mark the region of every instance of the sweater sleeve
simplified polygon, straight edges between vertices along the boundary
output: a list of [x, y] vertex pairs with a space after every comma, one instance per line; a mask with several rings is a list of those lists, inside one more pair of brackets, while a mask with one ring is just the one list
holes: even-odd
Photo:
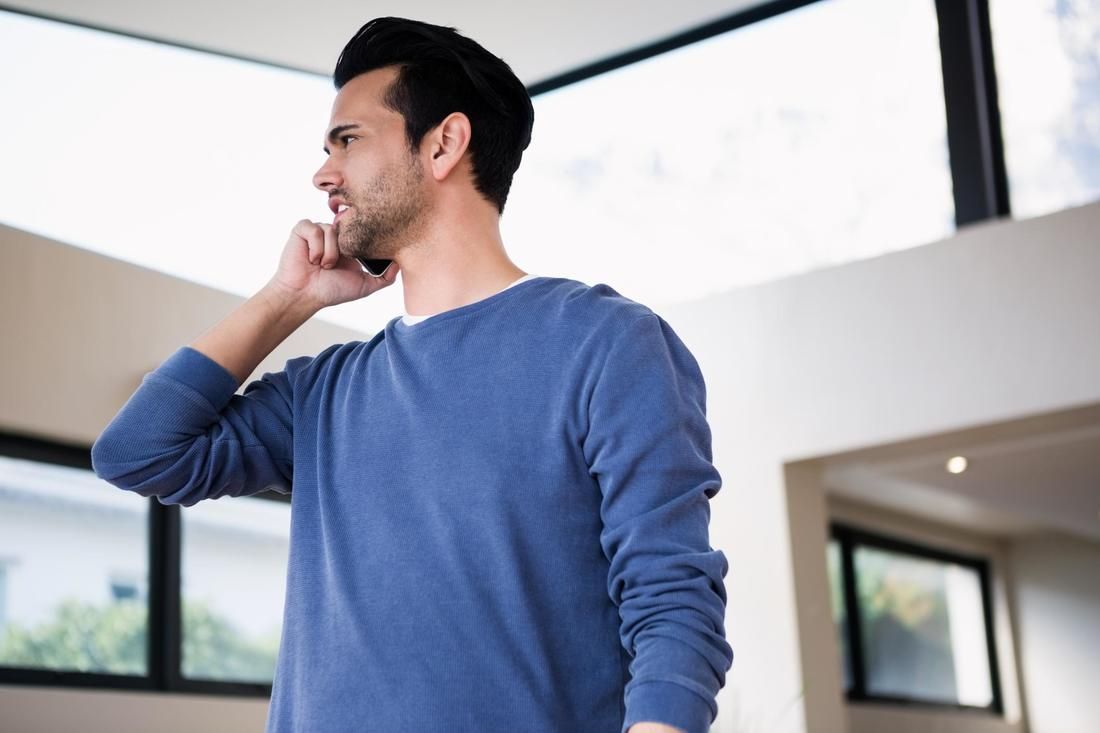
[[610, 565], [607, 589], [621, 616], [620, 641], [630, 656], [631, 678], [625, 687], [624, 733], [635, 723], [645, 721], [664, 723], [690, 733], [706, 733], [717, 714], [716, 698], [734, 658], [724, 632], [726, 556], [709, 545], [710, 498], [718, 492], [722, 479], [712, 463], [710, 430], [705, 415], [705, 385], [697, 362], [664, 319], [651, 312], [632, 321], [617, 334], [590, 394], [588, 431], [583, 442], [586, 460], [601, 489], [601, 545]]
[[[191, 506], [201, 500], [253, 494], [268, 489], [286, 494], [291, 491], [293, 403], [288, 370], [267, 374], [247, 385], [242, 394], [237, 396], [237, 379], [222, 366], [198, 350], [185, 345], [144, 378], [140, 386], [93, 444], [91, 454], [93, 469], [99, 477], [120, 488], [170, 504]], [[312, 357], [302, 357], [287, 362], [288, 368]]]

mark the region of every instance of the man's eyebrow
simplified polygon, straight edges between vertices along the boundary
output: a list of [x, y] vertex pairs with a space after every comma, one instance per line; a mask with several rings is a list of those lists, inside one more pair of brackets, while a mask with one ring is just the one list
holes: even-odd
[[[359, 128], [359, 124], [354, 123], [336, 126], [327, 134], [327, 139], [329, 143], [334, 144], [336, 143], [340, 134], [348, 130]], [[329, 154], [330, 152], [327, 145], [322, 147], [325, 154]]]

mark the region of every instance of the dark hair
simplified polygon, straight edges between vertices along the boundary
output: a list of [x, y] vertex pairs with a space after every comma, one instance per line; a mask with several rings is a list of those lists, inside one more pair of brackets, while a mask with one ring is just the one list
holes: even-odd
[[513, 177], [531, 140], [534, 112], [529, 93], [508, 64], [453, 28], [397, 17], [380, 17], [365, 23], [342, 50], [334, 71], [334, 84], [338, 90], [354, 77], [377, 68], [399, 65], [399, 73], [383, 98], [384, 105], [404, 116], [406, 137], [411, 151], [416, 152], [424, 135], [452, 112], [462, 112], [469, 118], [472, 130], [468, 147], [475, 188], [502, 213]]

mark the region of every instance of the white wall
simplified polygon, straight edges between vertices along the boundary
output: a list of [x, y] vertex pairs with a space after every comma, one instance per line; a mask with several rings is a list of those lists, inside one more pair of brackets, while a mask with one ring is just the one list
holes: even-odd
[[[1021, 539], [1012, 543], [1009, 550], [1015, 581], [1014, 605], [1019, 624], [1020, 657], [1024, 660], [1023, 676], [1028, 695], [1028, 707], [1031, 733], [1094, 733], [1100, 729], [1100, 619], [1100, 544], [1058, 535]], [[1098, 487], [1097, 506], [1100, 511], [1100, 491]]]
[[[665, 314], [699, 360], [708, 383], [708, 411], [714, 433], [716, 462], [726, 482], [713, 504], [712, 543], [729, 557], [727, 630], [735, 653], [734, 666], [721, 696], [718, 731], [844, 731], [849, 725], [840, 690], [839, 658], [831, 624], [827, 582], [818, 541], [800, 541], [805, 532], [824, 532], [824, 507], [817, 489], [785, 484], [785, 463], [1100, 401], [1100, 339], [1086, 337], [1100, 332], [1100, 205], [1093, 204], [1033, 220], [990, 223], [966, 229], [948, 240], [717, 296]], [[806, 705], [788, 703], [803, 694]]]
[[[727, 631], [736, 656], [720, 702], [716, 732], [846, 731], [849, 722], [840, 692], [839, 657], [831, 623], [825, 568], [816, 542], [792, 542], [792, 529], [824, 532], [825, 510], [820, 490], [785, 483], [785, 463], [1100, 400], [1100, 340], [1081, 336], [1100, 332], [1100, 252], [1094, 232], [1100, 231], [1100, 205], [1095, 204], [1035, 220], [975, 226], [946, 241], [741, 290], [675, 308], [659, 309], [696, 355], [706, 377], [715, 459], [726, 483], [712, 505], [712, 544], [729, 557]], [[107, 422], [144, 372], [238, 299], [183, 283], [147, 282], [151, 273], [0, 229], [2, 343], [20, 345], [0, 366], [0, 426], [88, 440]], [[109, 718], [85, 695], [67, 691], [33, 695], [17, 687], [0, 691], [0, 705], [15, 706], [22, 718], [56, 723], [59, 709], [88, 710], [86, 730], [117, 731], [156, 705], [150, 698], [119, 695]], [[265, 706], [255, 701], [226, 701], [215, 710], [203, 700], [187, 698], [188, 714], [161, 717], [161, 731], [224, 730], [217, 718], [230, 705], [246, 708], [233, 730], [262, 730]], [[283, 352], [306, 353], [342, 335], [334, 327], [289, 345]]]

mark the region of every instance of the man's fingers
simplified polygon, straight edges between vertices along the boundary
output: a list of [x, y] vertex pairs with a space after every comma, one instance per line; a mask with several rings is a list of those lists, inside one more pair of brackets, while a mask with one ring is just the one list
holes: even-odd
[[332, 224], [322, 223], [318, 225], [323, 233], [323, 253], [321, 261], [321, 266], [325, 269], [332, 269], [339, 262], [340, 254], [336, 242], [336, 236]]
[[311, 264], [319, 264], [324, 254], [325, 245], [324, 240], [324, 234], [319, 226], [315, 223], [309, 220], [301, 220], [294, 227], [294, 233], [306, 242], [307, 248], [307, 258]]

